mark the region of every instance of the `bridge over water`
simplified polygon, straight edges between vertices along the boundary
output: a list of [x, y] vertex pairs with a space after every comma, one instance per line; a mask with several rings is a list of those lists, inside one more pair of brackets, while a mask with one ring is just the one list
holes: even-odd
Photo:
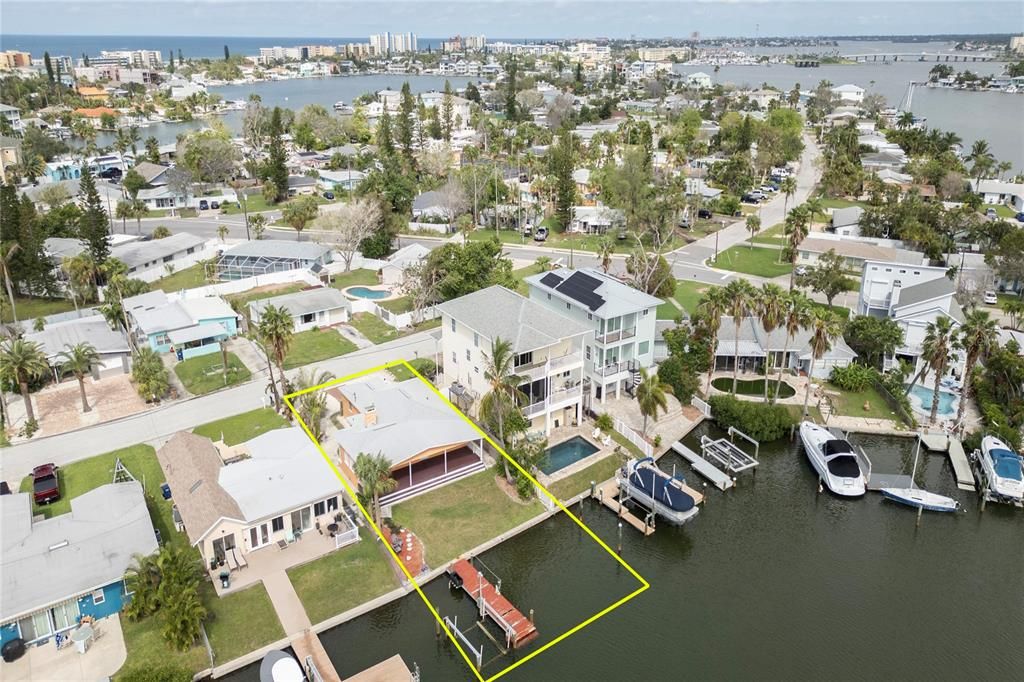
[[843, 59], [859, 62], [915, 61], [926, 62], [979, 62], [994, 61], [997, 56], [987, 53], [968, 54], [960, 53], [934, 53], [923, 52], [919, 53], [875, 53], [842, 55]]

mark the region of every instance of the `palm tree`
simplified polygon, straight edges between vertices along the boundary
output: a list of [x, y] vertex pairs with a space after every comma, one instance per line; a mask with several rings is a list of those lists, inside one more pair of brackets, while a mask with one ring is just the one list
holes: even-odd
[[[501, 447], [506, 448], [505, 431], [505, 418], [526, 397], [517, 387], [525, 381], [523, 377], [515, 374], [515, 354], [512, 349], [511, 342], [496, 337], [492, 343], [490, 356], [485, 358], [484, 378], [490, 386], [490, 391], [481, 399], [480, 410], [481, 417], [488, 423], [496, 423]], [[506, 458], [502, 457], [505, 478], [509, 483], [513, 482]]]
[[137, 223], [137, 234], [141, 235], [141, 219], [145, 217], [149, 212], [149, 208], [145, 202], [136, 198], [130, 202], [130, 211], [131, 217], [135, 218]]
[[929, 323], [926, 328], [924, 341], [922, 343], [922, 353], [920, 358], [922, 362], [920, 370], [916, 373], [906, 387], [904, 395], [909, 395], [915, 385], [926, 380], [932, 368], [929, 358], [935, 354], [939, 347], [950, 345], [953, 334], [952, 322], [947, 318], [940, 318], [934, 323]]
[[174, 601], [173, 608], [164, 609], [164, 626], [162, 632], [164, 639], [179, 651], [186, 651], [192, 647], [200, 636], [202, 623], [206, 620], [208, 613], [195, 586], [190, 586], [177, 593]]
[[938, 400], [940, 383], [950, 363], [952, 354], [958, 345], [957, 339], [952, 322], [949, 318], [943, 317], [928, 325], [922, 347], [921, 359], [925, 362], [926, 372], [934, 372], [934, 384], [930, 417], [930, 423], [934, 424], [937, 418]]
[[534, 264], [540, 272], [544, 272], [548, 271], [551, 267], [551, 261], [550, 257], [544, 256], [540, 256], [535, 260]]
[[640, 375], [641, 380], [637, 388], [636, 393], [640, 411], [643, 416], [643, 432], [646, 437], [648, 418], [652, 418], [656, 421], [659, 410], [665, 412], [668, 407], [667, 394], [671, 392], [671, 387], [661, 381], [657, 373], [648, 374], [645, 368], [640, 368]]
[[[301, 418], [317, 442], [322, 441], [326, 435], [323, 428], [322, 421], [328, 411], [325, 391], [311, 391], [300, 396], [297, 402], [296, 408]], [[293, 390], [298, 391], [325, 384], [335, 378], [333, 373], [326, 371], [317, 372], [311, 368], [307, 369], [303, 368], [295, 379]]]
[[809, 327], [812, 333], [810, 340], [812, 355], [809, 366], [803, 411], [804, 419], [808, 413], [808, 405], [814, 365], [816, 361], [824, 356], [832, 347], [832, 341], [841, 334], [841, 326], [835, 315], [829, 310], [821, 308], [812, 308]]
[[746, 228], [750, 235], [749, 245], [752, 251], [753, 246], [753, 238], [759, 230], [761, 226], [761, 218], [756, 214], [751, 214], [746, 217]]
[[782, 359], [779, 365], [776, 384], [773, 398], [773, 402], [778, 400], [781, 388], [783, 371], [786, 366], [790, 341], [800, 330], [809, 326], [813, 307], [809, 298], [800, 291], [791, 291], [786, 293], [785, 298], [782, 303], [780, 322], [786, 331], [786, 338], [782, 355]]
[[354, 472], [359, 481], [360, 489], [370, 504], [370, 511], [376, 525], [381, 528], [381, 511], [379, 502], [381, 495], [388, 493], [397, 486], [397, 481], [391, 477], [390, 462], [382, 453], [371, 454], [359, 452], [353, 466]]
[[733, 279], [723, 290], [723, 295], [726, 301], [727, 309], [732, 318], [735, 327], [734, 340], [734, 363], [732, 393], [736, 395], [738, 379], [739, 337], [741, 327], [745, 320], [752, 312], [756, 297], [756, 289], [745, 279]]
[[91, 409], [88, 403], [87, 398], [84, 379], [86, 375], [90, 373], [92, 366], [100, 363], [100, 357], [95, 347], [91, 344], [83, 342], [75, 345], [66, 344], [66, 350], [58, 354], [63, 360], [60, 367], [63, 371], [72, 373], [78, 381], [83, 412], [87, 412]]
[[132, 204], [128, 201], [122, 200], [116, 204], [115, 211], [115, 218], [122, 220], [122, 233], [126, 235], [126, 219], [134, 217]]
[[709, 340], [709, 365], [707, 382], [708, 392], [710, 394], [711, 379], [715, 366], [715, 361], [717, 346], [717, 338], [721, 323], [721, 318], [727, 308], [727, 301], [723, 289], [715, 287], [708, 290], [697, 306], [697, 316]]
[[612, 256], [614, 252], [615, 245], [611, 237], [606, 235], [599, 240], [598, 247], [598, 257], [600, 258], [602, 271], [607, 274], [609, 272], [612, 262]]
[[914, 122], [914, 115], [909, 111], [902, 111], [898, 117], [896, 123], [898, 129], [903, 130], [907, 129], [913, 126]]
[[43, 377], [49, 371], [49, 367], [46, 356], [41, 346], [37, 343], [18, 338], [13, 338], [0, 345], [0, 379], [16, 384], [19, 388], [24, 401], [28, 422], [35, 422], [35, 417], [29, 391], [29, 384], [32, 380]]
[[962, 435], [964, 430], [963, 417], [973, 378], [973, 370], [979, 359], [988, 355], [998, 344], [999, 327], [986, 311], [974, 310], [967, 315], [963, 324], [959, 330], [959, 343], [966, 355], [962, 392], [956, 419]]
[[783, 215], [784, 219], [788, 212], [788, 203], [795, 193], [797, 189], [796, 177], [788, 176], [781, 180], [778, 187], [784, 196], [784, 211]]
[[790, 274], [789, 290], [793, 290], [794, 285], [795, 267], [799, 246], [809, 233], [809, 211], [803, 206], [798, 206], [793, 209], [785, 220], [787, 241], [786, 252], [793, 267]]
[[[268, 305], [261, 313], [257, 330], [257, 334], [263, 342], [266, 351], [272, 351], [280, 374], [281, 396], [287, 393], [284, 363], [294, 336], [294, 321], [289, 312], [283, 307]], [[272, 361], [268, 353], [268, 364]]]
[[[786, 292], [776, 284], [770, 282], [763, 284], [756, 300], [756, 313], [762, 327], [769, 336], [777, 329], [781, 321], [785, 304]], [[764, 401], [768, 403], [768, 385], [772, 362], [772, 353], [769, 349], [765, 362]]]
[[18, 323], [10, 271], [10, 265], [14, 260], [14, 256], [21, 248], [19, 243], [12, 241], [0, 243], [0, 273], [3, 277], [6, 291], [11, 306], [13, 322]]
[[804, 203], [803, 206], [807, 209], [809, 222], [813, 222], [815, 217], [815, 216], [824, 215], [824, 208], [821, 196], [809, 197]]

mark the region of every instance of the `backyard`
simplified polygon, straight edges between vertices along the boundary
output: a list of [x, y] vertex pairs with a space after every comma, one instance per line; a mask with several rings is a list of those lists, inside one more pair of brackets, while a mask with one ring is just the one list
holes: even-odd
[[248, 369], [234, 353], [227, 352], [227, 377], [222, 370], [224, 366], [222, 354], [218, 352], [188, 359], [177, 363], [174, 367], [174, 371], [185, 387], [188, 392], [194, 395], [202, 395], [218, 389], [247, 381], [252, 377]]
[[728, 270], [740, 273], [769, 278], [788, 274], [792, 269], [791, 263], [778, 263], [780, 251], [776, 249], [757, 247], [752, 248], [746, 244], [734, 246], [719, 254], [718, 259], [713, 263], [713, 267], [722, 270]]
[[397, 587], [395, 575], [380, 545], [375, 532], [363, 528], [360, 532], [362, 540], [311, 562], [293, 568], [288, 571], [288, 576], [312, 623], [316, 624], [370, 600]]
[[409, 334], [438, 327], [441, 321], [440, 317], [424, 322], [410, 329], [399, 330], [391, 326], [371, 313], [357, 313], [352, 316], [349, 323], [372, 342], [377, 345], [400, 338]]
[[424, 543], [426, 558], [431, 566], [441, 566], [457, 556], [532, 518], [543, 511], [541, 504], [535, 499], [526, 504], [510, 498], [496, 483], [494, 469], [488, 469], [445, 486], [396, 505], [393, 512], [395, 522], [412, 530]]
[[165, 292], [170, 293], [206, 285], [208, 281], [205, 274], [203, 265], [197, 264], [187, 268], [177, 271], [154, 282], [150, 286], [151, 290], [155, 290], [159, 289]]
[[341, 336], [335, 329], [313, 329], [293, 335], [291, 346], [284, 363], [285, 369], [290, 369], [349, 353], [357, 349], [356, 344]]
[[413, 299], [409, 296], [403, 296], [397, 298], [378, 301], [378, 305], [392, 313], [399, 314], [410, 312], [413, 310]]
[[340, 290], [352, 286], [360, 285], [367, 286], [375, 286], [379, 284], [379, 279], [375, 271], [368, 269], [357, 269], [347, 272], [339, 273], [332, 276], [331, 286]]
[[[844, 390], [831, 383], [825, 383], [826, 393], [832, 402], [834, 415], [851, 416], [899, 421], [899, 417], [890, 408], [883, 396], [872, 386], [862, 391], [850, 391]], [[864, 410], [866, 404], [870, 409]]]
[[194, 434], [207, 437], [214, 441], [223, 440], [228, 445], [235, 445], [247, 441], [271, 430], [288, 426], [287, 420], [270, 408], [261, 408], [201, 425], [193, 429]]
[[[15, 296], [15, 303], [16, 311], [19, 321], [30, 321], [40, 317], [70, 311], [75, 309], [73, 301], [69, 299], [28, 298]], [[0, 300], [0, 321], [7, 322], [14, 321], [9, 301], [5, 295]]]
[[580, 493], [588, 490], [591, 482], [600, 483], [613, 477], [616, 471], [624, 461], [624, 457], [612, 454], [582, 470], [551, 484], [548, 489], [558, 500], [566, 500]]

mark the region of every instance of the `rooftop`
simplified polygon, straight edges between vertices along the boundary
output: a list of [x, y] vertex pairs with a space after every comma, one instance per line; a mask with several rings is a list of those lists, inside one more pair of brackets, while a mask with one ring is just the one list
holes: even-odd
[[441, 311], [491, 341], [499, 338], [511, 342], [513, 351], [520, 353], [547, 347], [557, 343], [563, 339], [587, 333], [589, 328], [517, 293], [500, 286], [493, 286], [437, 305]]
[[583, 308], [602, 319], [609, 319], [660, 305], [661, 301], [601, 271], [590, 268], [573, 269], [562, 268], [543, 274], [538, 274], [525, 278], [531, 289], [556, 294], [561, 298]]
[[295, 316], [340, 308], [351, 308], [351, 304], [341, 291], [328, 287], [321, 287], [255, 301], [249, 304], [250, 311], [261, 311], [269, 306], [282, 307], [288, 311], [291, 316]]
[[129, 352], [130, 348], [122, 333], [113, 331], [102, 316], [94, 316], [48, 325], [43, 331], [26, 333], [24, 339], [41, 344], [48, 358], [53, 359], [70, 346], [85, 343], [91, 344], [100, 354], [108, 353]]
[[161, 239], [157, 239], [146, 241], [135, 241], [113, 247], [110, 254], [123, 262], [131, 269], [156, 261], [162, 261], [166, 257], [192, 249], [197, 249], [205, 245], [207, 240], [203, 237], [185, 232], [180, 232]]
[[330, 247], [312, 242], [302, 242], [287, 240], [256, 240], [244, 242], [230, 248], [223, 252], [225, 256], [261, 257], [286, 259], [315, 260], [320, 258], [326, 253], [330, 251]]

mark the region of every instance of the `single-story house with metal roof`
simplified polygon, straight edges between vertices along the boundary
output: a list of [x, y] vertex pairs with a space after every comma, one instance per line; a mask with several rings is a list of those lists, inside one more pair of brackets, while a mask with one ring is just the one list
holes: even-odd
[[102, 485], [71, 500], [71, 512], [47, 519], [34, 517], [31, 493], [20, 493], [0, 496], [0, 575], [0, 646], [18, 637], [32, 643], [43, 643], [55, 635], [73, 629], [82, 617], [103, 618], [119, 612], [128, 599], [123, 576], [136, 555], [149, 555], [159, 548], [140, 482], [132, 481]]
[[266, 308], [270, 306], [281, 307], [288, 311], [293, 319], [295, 331], [300, 332], [319, 327], [326, 327], [347, 322], [351, 314], [351, 303], [341, 291], [330, 287], [321, 287], [259, 300], [249, 304], [252, 324], [258, 325]]
[[131, 349], [123, 332], [112, 330], [106, 320], [100, 314], [88, 317], [47, 324], [42, 331], [26, 333], [24, 338], [41, 346], [51, 366], [57, 369], [63, 361], [59, 355], [70, 347], [83, 343], [89, 344], [95, 348], [101, 360], [92, 369], [92, 376], [97, 379], [105, 375], [125, 374], [131, 370]]
[[474, 426], [455, 411], [429, 385], [417, 378], [399, 382], [386, 381], [377, 375], [341, 384], [327, 391], [329, 405], [338, 409], [338, 418], [344, 426], [333, 433], [340, 470], [354, 486], [360, 485], [355, 470], [355, 460], [360, 453], [382, 453], [389, 461], [392, 477], [397, 483], [394, 490], [381, 498], [381, 504], [392, 504], [480, 471], [484, 468], [483, 438]]
[[824, 238], [809, 237], [801, 242], [797, 250], [797, 266], [815, 266], [822, 255], [831, 251], [844, 258], [847, 269], [854, 271], [860, 271], [866, 261], [887, 262], [897, 262], [913, 264], [927, 264], [928, 260], [923, 253], [881, 245], [860, 239]]
[[131, 322], [133, 332], [140, 342], [146, 343], [155, 351], [161, 353], [173, 351], [180, 360], [220, 351], [220, 342], [238, 334], [238, 315], [221, 297], [205, 297], [171, 301], [163, 291], [157, 290], [124, 299], [123, 306]]
[[572, 218], [568, 228], [568, 232], [579, 232], [589, 234], [602, 234], [625, 225], [625, 215], [622, 210], [604, 206], [573, 206], [572, 211]]
[[971, 184], [975, 192], [982, 197], [982, 203], [988, 205], [1008, 205], [1018, 212], [1024, 211], [1024, 183], [1016, 183], [990, 179], [972, 180]]
[[220, 280], [236, 280], [266, 274], [307, 268], [318, 275], [325, 266], [333, 261], [333, 253], [330, 247], [312, 242], [303, 242], [288, 240], [255, 240], [245, 242], [232, 247], [223, 252], [217, 263], [217, 275]]
[[761, 372], [767, 360], [774, 371], [780, 368], [796, 371], [821, 379], [827, 379], [834, 367], [849, 365], [858, 356], [841, 338], [835, 339], [830, 350], [820, 359], [815, 360], [810, 348], [811, 330], [801, 329], [793, 337], [789, 337], [784, 327], [767, 333], [757, 317], [746, 317], [741, 320], [738, 338], [735, 324], [731, 316], [722, 316], [717, 336], [717, 344], [715, 354], [715, 370], [732, 371], [738, 354], [740, 372]]
[[399, 285], [404, 282], [406, 270], [421, 263], [429, 256], [430, 250], [421, 244], [413, 243], [405, 246], [389, 256], [380, 270], [383, 284]]
[[289, 195], [294, 195], [299, 194], [310, 195], [315, 193], [317, 188], [317, 177], [301, 175], [290, 175], [288, 178], [288, 191]]
[[[270, 431], [239, 445], [230, 446], [187, 432], [177, 432], [156, 454], [166, 479], [180, 528], [202, 555], [205, 565], [220, 564], [211, 573], [242, 568], [253, 574], [259, 574], [263, 554], [283, 551], [307, 533], [315, 536], [303, 541], [303, 550], [291, 550], [297, 561], [308, 560], [358, 540], [358, 533], [343, 509], [342, 485], [315, 445], [299, 426]], [[331, 524], [338, 524], [330, 537], [324, 533]], [[223, 591], [218, 581], [214, 580], [218, 593]], [[312, 555], [306, 550], [315, 545]]]
[[128, 274], [133, 274], [185, 260], [188, 256], [202, 252], [206, 247], [207, 239], [198, 235], [182, 232], [164, 238], [145, 241], [133, 241], [111, 248], [111, 256], [125, 263], [128, 268]]

